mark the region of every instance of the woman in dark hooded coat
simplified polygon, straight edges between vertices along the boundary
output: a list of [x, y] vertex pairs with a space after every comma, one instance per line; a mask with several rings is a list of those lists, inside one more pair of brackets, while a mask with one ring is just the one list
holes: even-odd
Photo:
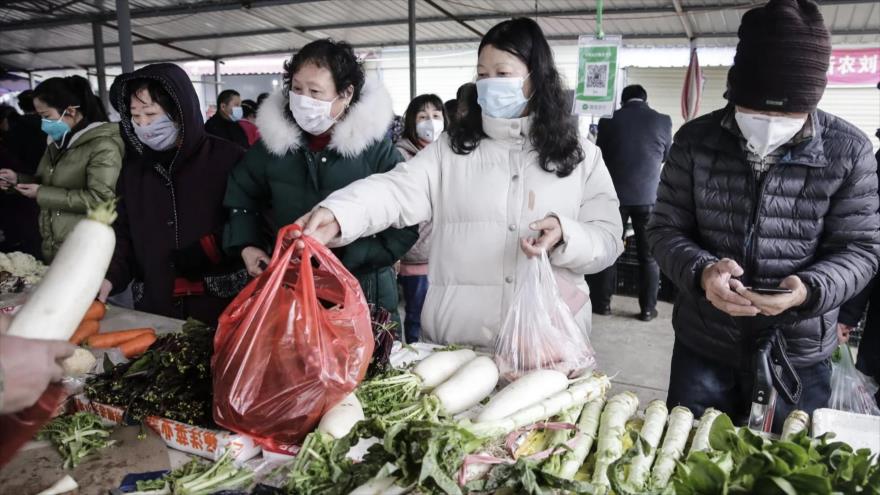
[[128, 149], [117, 187], [119, 217], [114, 225], [118, 242], [100, 295], [105, 298], [107, 294], [121, 292], [132, 282], [135, 309], [176, 318], [195, 318], [214, 325], [221, 312], [248, 280], [239, 256], [228, 257], [221, 249], [222, 230], [228, 216], [222, 204], [229, 173], [245, 153], [241, 146], [205, 133], [198, 99], [188, 75], [178, 65], [163, 63], [150, 65], [128, 74], [118, 76], [111, 87], [111, 100], [121, 117], [120, 128]]

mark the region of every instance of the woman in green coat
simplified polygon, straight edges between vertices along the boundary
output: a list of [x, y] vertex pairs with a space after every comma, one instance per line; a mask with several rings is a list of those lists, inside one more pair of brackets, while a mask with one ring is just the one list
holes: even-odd
[[14, 186], [18, 193], [28, 198], [35, 199], [40, 208], [39, 222], [44, 258], [50, 262], [71, 230], [86, 214], [88, 209], [115, 197], [115, 186], [120, 171], [124, 147], [117, 124], [107, 122], [107, 115], [100, 101], [94, 94], [87, 80], [77, 75], [63, 78], [51, 78], [44, 81], [34, 89], [34, 107], [42, 119], [41, 129], [48, 135], [49, 144], [39, 164], [34, 178], [8, 169], [0, 169], [0, 188], [7, 189]]
[[[239, 251], [251, 276], [258, 276], [269, 262], [268, 251], [279, 228], [294, 222], [333, 192], [369, 175], [386, 172], [403, 160], [385, 134], [393, 116], [390, 97], [378, 81], [367, 81], [362, 67], [348, 43], [319, 40], [306, 45], [285, 64], [284, 91], [274, 94], [261, 105], [256, 121], [262, 140], [252, 147], [230, 176], [224, 203], [230, 210], [230, 219], [224, 234], [224, 245], [229, 251]], [[333, 251], [349, 271], [359, 279], [368, 303], [387, 309], [397, 318], [398, 292], [393, 266], [419, 238], [416, 228], [388, 230]], [[272, 235], [267, 235], [265, 226], [267, 218]]]

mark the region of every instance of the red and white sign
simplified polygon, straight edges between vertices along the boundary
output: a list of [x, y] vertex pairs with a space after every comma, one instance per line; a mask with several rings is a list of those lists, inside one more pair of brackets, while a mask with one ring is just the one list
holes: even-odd
[[866, 49], [847, 49], [833, 50], [827, 75], [829, 85], [876, 85], [880, 80], [880, 48], [870, 48]]

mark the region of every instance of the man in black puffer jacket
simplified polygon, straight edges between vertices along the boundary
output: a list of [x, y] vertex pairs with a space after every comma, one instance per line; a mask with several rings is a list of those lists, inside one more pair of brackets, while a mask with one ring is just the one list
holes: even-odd
[[[678, 132], [662, 175], [655, 211], [648, 229], [653, 252], [662, 269], [681, 288], [672, 315], [676, 334], [668, 399], [669, 405], [686, 405], [699, 415], [709, 406], [721, 409], [740, 422], [747, 417], [751, 400], [753, 359], [757, 339], [773, 331], [781, 331], [787, 355], [804, 388], [795, 404], [778, 399], [774, 424], [775, 431], [794, 407], [810, 412], [826, 405], [830, 392], [830, 355], [836, 347], [837, 308], [867, 285], [877, 269], [880, 249], [876, 164], [868, 138], [853, 125], [816, 109], [825, 88], [831, 40], [817, 5], [809, 0], [772, 0], [763, 7], [750, 10], [742, 19], [736, 56], [728, 78], [728, 107], [688, 123]], [[790, 294], [760, 295], [746, 288], [790, 288]]]

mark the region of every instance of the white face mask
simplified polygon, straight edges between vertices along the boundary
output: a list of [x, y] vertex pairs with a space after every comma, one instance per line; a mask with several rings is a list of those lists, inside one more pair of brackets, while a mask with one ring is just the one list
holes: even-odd
[[418, 123], [416, 126], [416, 134], [421, 139], [428, 142], [434, 142], [439, 138], [444, 129], [444, 123], [442, 119], [429, 119]]
[[523, 94], [524, 77], [500, 77], [481, 79], [476, 82], [478, 101], [483, 113], [491, 117], [505, 119], [512, 119], [521, 117], [529, 100]]
[[303, 95], [295, 94], [292, 90], [289, 93], [289, 106], [293, 116], [299, 126], [308, 133], [314, 135], [320, 135], [324, 133], [332, 127], [338, 117], [332, 117], [332, 104], [339, 96], [330, 101], [325, 101], [316, 99]]
[[740, 130], [745, 138], [750, 151], [762, 158], [790, 141], [803, 127], [807, 117], [797, 117], [799, 118], [746, 113], [736, 111], [735, 118]]

